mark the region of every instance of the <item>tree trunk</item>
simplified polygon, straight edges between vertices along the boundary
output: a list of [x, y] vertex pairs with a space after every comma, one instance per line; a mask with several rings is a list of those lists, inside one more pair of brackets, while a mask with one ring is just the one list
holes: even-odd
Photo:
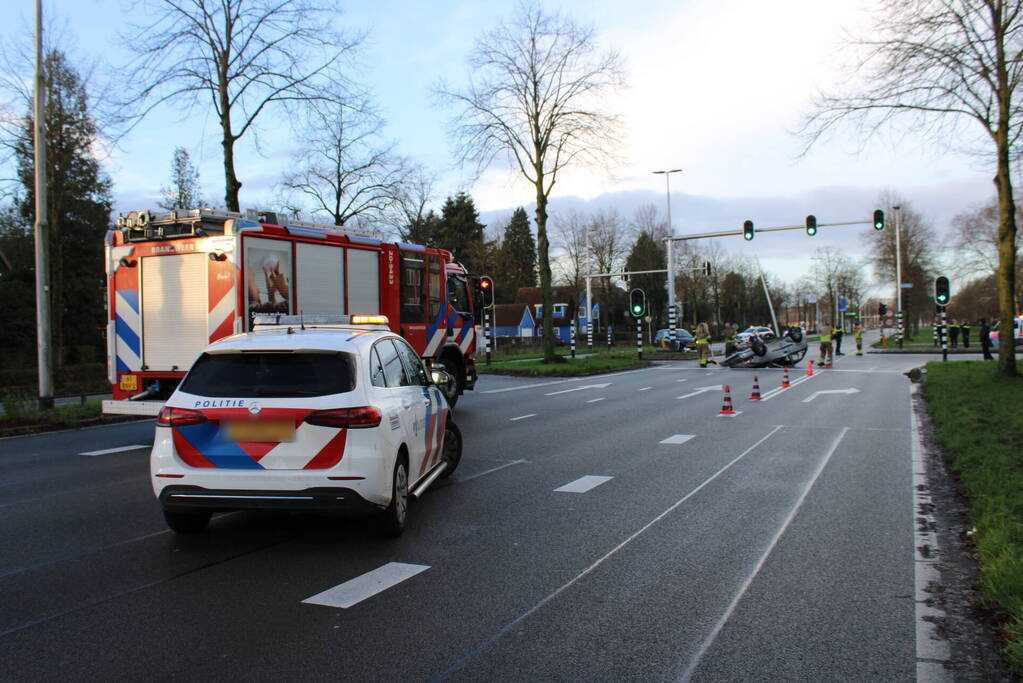
[[235, 172], [233, 149], [236, 140], [232, 132], [230, 109], [230, 103], [226, 87], [221, 87], [220, 96], [222, 135], [222, 144], [224, 156], [225, 186], [225, 203], [227, 210], [236, 212], [240, 211], [239, 195], [241, 184], [238, 179]]
[[549, 242], [546, 228], [547, 216], [547, 198], [542, 189], [543, 177], [538, 174], [536, 182], [536, 206], [535, 215], [537, 227], [537, 244], [540, 285], [542, 293], [543, 327], [542, 337], [543, 357], [545, 363], [553, 362], [555, 358], [553, 335], [553, 300], [551, 285], [552, 278], [549, 257]]
[[[1013, 105], [1012, 91], [1009, 87], [1005, 53], [1004, 15], [994, 17], [993, 25], [996, 35], [996, 55], [998, 114], [998, 125], [995, 135], [997, 151], [997, 173], [995, 178], [999, 207], [998, 252], [997, 291], [999, 304], [1001, 337], [997, 365], [998, 374], [1010, 377], [1017, 376], [1014, 346], [1015, 346], [1013, 319], [1015, 311], [1015, 240], [1016, 234], [1015, 209], [1010, 172], [1010, 145], [1009, 141], [1010, 109]], [[991, 11], [1001, 13], [1002, 7]]]

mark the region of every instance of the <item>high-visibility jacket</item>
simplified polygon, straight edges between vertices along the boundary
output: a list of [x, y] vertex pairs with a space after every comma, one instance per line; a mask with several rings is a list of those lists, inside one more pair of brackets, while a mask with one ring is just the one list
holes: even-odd
[[820, 337], [820, 343], [830, 343], [832, 340], [832, 336], [831, 332], [822, 331]]

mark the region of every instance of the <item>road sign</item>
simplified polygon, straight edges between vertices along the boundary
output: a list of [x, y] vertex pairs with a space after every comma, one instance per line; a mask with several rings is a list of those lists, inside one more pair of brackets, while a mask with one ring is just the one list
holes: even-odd
[[901, 287], [907, 289], [912, 288], [914, 284], [910, 283], [902, 283]]
[[808, 296], [807, 294], [806, 302], [809, 304], [813, 304], [817, 303], [818, 298], [816, 294], [809, 294]]

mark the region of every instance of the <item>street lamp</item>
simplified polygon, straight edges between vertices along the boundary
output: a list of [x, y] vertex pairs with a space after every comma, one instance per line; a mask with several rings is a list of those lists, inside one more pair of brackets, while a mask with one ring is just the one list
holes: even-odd
[[676, 323], [673, 246], [674, 242], [670, 238], [674, 236], [671, 218], [670, 187], [670, 174], [682, 172], [682, 169], [671, 169], [653, 171], [654, 174], [661, 174], [665, 176], [666, 184], [666, 203], [669, 238], [666, 245], [667, 251], [667, 279], [668, 301], [669, 331], [669, 347], [674, 347]]

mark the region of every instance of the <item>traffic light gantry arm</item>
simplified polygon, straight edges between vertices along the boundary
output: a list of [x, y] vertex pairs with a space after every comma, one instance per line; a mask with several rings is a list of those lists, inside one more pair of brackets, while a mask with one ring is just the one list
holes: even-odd
[[[663, 239], [666, 241], [684, 241], [717, 237], [732, 236], [743, 236], [745, 232], [741, 229], [733, 230], [668, 237]], [[757, 234], [771, 232], [791, 230], [806, 230], [806, 223], [796, 225], [761, 228], [757, 227], [754, 232]], [[851, 221], [828, 223], [817, 223], [817, 228], [853, 225], [873, 225], [873, 221], [861, 221]]]

